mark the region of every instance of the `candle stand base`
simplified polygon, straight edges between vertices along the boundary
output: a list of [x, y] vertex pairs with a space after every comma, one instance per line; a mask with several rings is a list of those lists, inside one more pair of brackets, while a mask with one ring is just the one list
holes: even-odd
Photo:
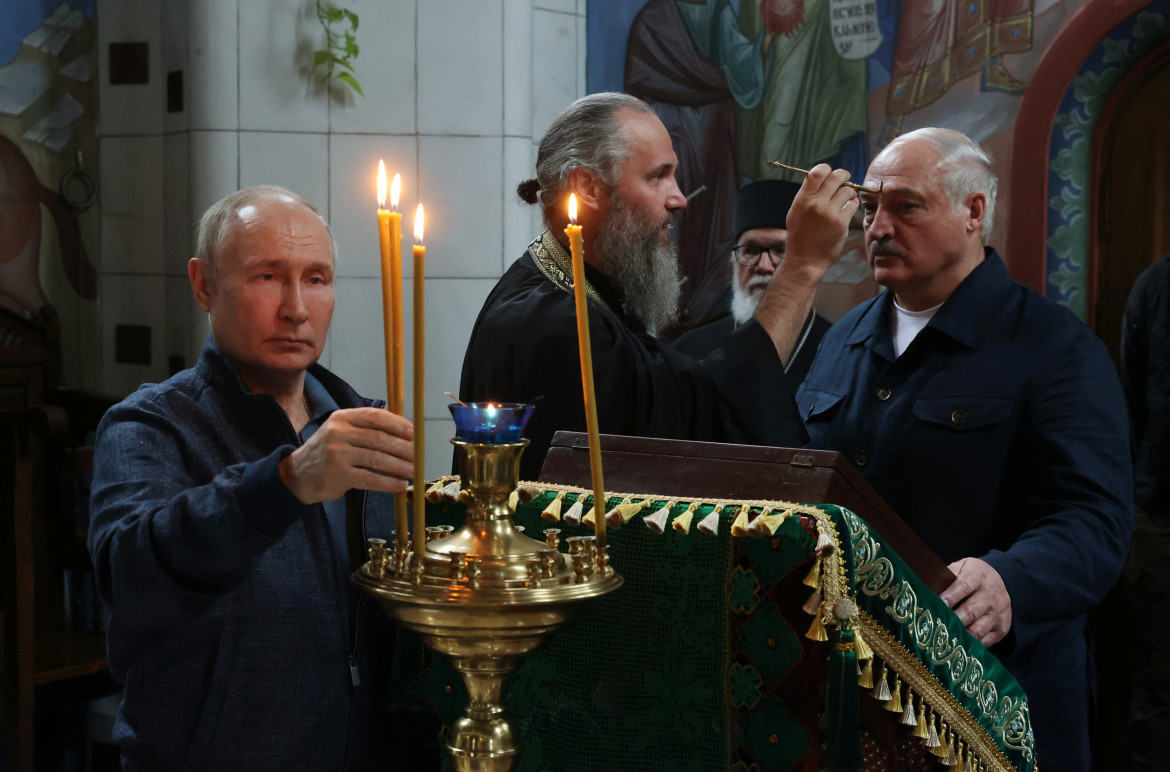
[[623, 582], [590, 537], [573, 539], [568, 556], [546, 542], [529, 538], [515, 528], [507, 499], [518, 484], [519, 458], [529, 441], [504, 444], [477, 444], [455, 440], [464, 486], [460, 496], [468, 507], [464, 525], [448, 535], [427, 542], [424, 555], [389, 553], [383, 540], [371, 540], [369, 561], [352, 575], [359, 587], [376, 598], [384, 612], [421, 636], [427, 646], [445, 655], [464, 679], [470, 699], [463, 717], [452, 728], [448, 750], [458, 772], [505, 772], [512, 768], [520, 746], [505, 718], [501, 701], [505, 683], [527, 653], [545, 643], [551, 634], [580, 614], [585, 602], [617, 589]]

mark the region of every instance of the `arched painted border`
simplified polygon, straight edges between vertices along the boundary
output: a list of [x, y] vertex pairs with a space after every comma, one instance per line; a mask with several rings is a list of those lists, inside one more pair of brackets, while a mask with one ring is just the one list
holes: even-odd
[[1014, 277], [1069, 307], [1083, 319], [1088, 315], [1089, 291], [1088, 248], [1090, 233], [1092, 150], [1095, 127], [1108, 96], [1126, 73], [1170, 36], [1170, 0], [1154, 2], [1098, 0], [1081, 9], [1052, 44], [1032, 78], [1017, 117], [1011, 177], [1014, 206], [1007, 247]]

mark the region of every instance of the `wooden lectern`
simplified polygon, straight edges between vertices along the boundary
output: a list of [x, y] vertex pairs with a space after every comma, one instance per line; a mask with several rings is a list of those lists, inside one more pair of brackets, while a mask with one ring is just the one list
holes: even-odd
[[[835, 451], [781, 448], [649, 438], [602, 434], [601, 443], [606, 490], [634, 493], [648, 491], [675, 496], [732, 499], [764, 499], [810, 504], [830, 503], [849, 509], [866, 520], [875, 531], [894, 548], [907, 564], [935, 593], [941, 593], [956, 577], [902, 520], [842, 455]], [[587, 437], [584, 433], [560, 431], [556, 433], [540, 474], [540, 481], [591, 488]]]

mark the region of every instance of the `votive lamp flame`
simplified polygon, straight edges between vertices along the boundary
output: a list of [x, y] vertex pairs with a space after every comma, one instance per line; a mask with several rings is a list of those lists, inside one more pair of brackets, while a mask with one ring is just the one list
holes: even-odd
[[397, 211], [401, 188], [401, 176], [397, 172], [394, 176], [391, 186], [391, 208], [395, 211]]
[[456, 439], [466, 442], [480, 444], [509, 444], [518, 442], [522, 439], [524, 430], [534, 408], [532, 404], [514, 403], [471, 402], [464, 405], [452, 403], [448, 406], [456, 423]]
[[571, 193], [569, 198], [568, 209], [568, 214], [570, 222], [575, 226], [577, 223], [577, 203], [575, 193]]
[[385, 209], [386, 193], [386, 172], [384, 162], [381, 158], [378, 166], [377, 189], [377, 195], [378, 207], [381, 211]]
[[422, 244], [424, 239], [424, 211], [423, 206], [420, 202], [416, 210], [413, 233], [417, 244]]

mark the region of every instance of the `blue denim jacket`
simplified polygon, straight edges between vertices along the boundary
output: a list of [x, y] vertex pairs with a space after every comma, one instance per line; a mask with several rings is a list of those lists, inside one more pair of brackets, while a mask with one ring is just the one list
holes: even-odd
[[1103, 344], [1070, 312], [1012, 280], [1000, 257], [988, 248], [984, 261], [965, 279], [899, 358], [895, 358], [890, 327], [891, 295], [889, 291], [851, 311], [829, 330], [797, 398], [813, 447], [840, 450], [945, 563], [969, 556], [982, 558], [1001, 575], [1012, 601], [1012, 628], [1008, 639], [993, 648], [1029, 695], [1037, 742], [1037, 759], [1044, 769], [1088, 770], [1088, 720], [1093, 680], [1087, 637], [1087, 613], [1112, 587], [1126, 558], [1133, 521], [1133, 494], [1126, 411], [1117, 373]]
[[[367, 734], [385, 735], [386, 674], [393, 654], [393, 626], [368, 598], [348, 598], [357, 608], [356, 623], [348, 621], [346, 593], [357, 593], [339, 567], [323, 505], [302, 505], [279, 479], [279, 464], [301, 441], [272, 395], [251, 393], [210, 337], [196, 365], [161, 384], [146, 385], [108, 412], [98, 427], [89, 544], [102, 600], [111, 611], [108, 635], [110, 670], [126, 687], [115, 730], [126, 769], [362, 769], [373, 766]], [[350, 490], [346, 504], [362, 530], [349, 538], [351, 551], [361, 555], [366, 534], [388, 538], [394, 525], [392, 496]], [[343, 408], [374, 405], [326, 370], [315, 366], [310, 370]], [[392, 758], [383, 754], [376, 767], [393, 769]]]

